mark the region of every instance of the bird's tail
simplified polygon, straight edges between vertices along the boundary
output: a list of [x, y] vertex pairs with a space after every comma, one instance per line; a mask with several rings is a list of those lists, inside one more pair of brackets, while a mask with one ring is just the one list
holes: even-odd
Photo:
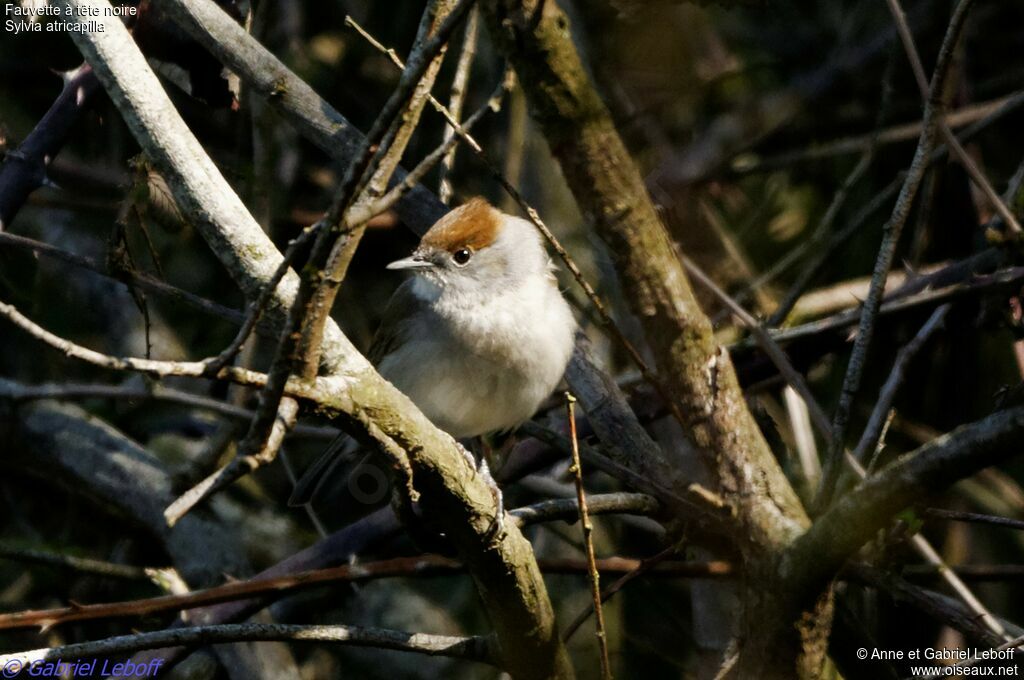
[[288, 502], [289, 506], [297, 507], [309, 504], [315, 500], [319, 492], [336, 471], [340, 463], [351, 461], [358, 447], [354, 439], [343, 433], [332, 441], [324, 451], [305, 471], [297, 481]]

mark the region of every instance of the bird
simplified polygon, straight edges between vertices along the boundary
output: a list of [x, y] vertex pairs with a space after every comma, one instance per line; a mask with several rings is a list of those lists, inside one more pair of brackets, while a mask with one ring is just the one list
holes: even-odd
[[[536, 229], [529, 221], [500, 211], [478, 196], [442, 216], [423, 236], [413, 253], [386, 266], [413, 274], [392, 294], [366, 356], [382, 376], [406, 395], [432, 423], [459, 441], [511, 430], [532, 417], [561, 381], [573, 351], [577, 323], [556, 281], [555, 268]], [[289, 504], [300, 505], [310, 502], [335, 464], [356, 449], [356, 445], [338, 440], [307, 471], [296, 485]]]

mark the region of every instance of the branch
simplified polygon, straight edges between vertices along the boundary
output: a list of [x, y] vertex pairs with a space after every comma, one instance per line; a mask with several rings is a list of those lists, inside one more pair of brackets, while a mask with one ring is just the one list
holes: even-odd
[[[244, 574], [247, 570], [237, 538], [222, 525], [200, 514], [170, 530], [162, 520], [162, 507], [172, 499], [170, 476], [160, 462], [121, 433], [75, 406], [42, 401], [18, 407], [13, 429], [13, 440], [20, 444], [8, 447], [0, 456], [0, 462], [65, 483], [71, 489], [82, 492], [142, 526], [163, 544], [175, 566], [192, 586], [201, 586], [220, 580], [224, 573]], [[0, 380], [0, 388], [7, 382]]]
[[166, 283], [147, 274], [135, 271], [121, 272], [117, 278], [110, 274], [106, 265], [99, 260], [61, 249], [55, 246], [12, 233], [0, 232], [0, 246], [9, 246], [25, 250], [70, 263], [75, 266], [90, 270], [128, 286], [123, 277], [127, 277], [131, 284], [145, 291], [160, 295], [192, 307], [201, 312], [224, 319], [232, 323], [241, 323], [244, 317], [240, 312]]
[[[255, 95], [260, 97], [300, 133], [345, 168], [349, 165], [364, 137], [351, 123], [211, 0], [163, 0], [160, 8], [194, 39], [243, 80]], [[425, 187], [417, 186], [396, 205], [400, 219], [421, 234], [447, 211]], [[395, 174], [395, 182], [401, 181], [405, 173], [400, 170]]]
[[[587, 498], [588, 513], [593, 516], [607, 514], [628, 514], [646, 516], [658, 515], [662, 505], [650, 495], [639, 493], [611, 493], [592, 495]], [[561, 498], [543, 501], [532, 505], [510, 511], [510, 515], [522, 526], [561, 520], [572, 523], [579, 519], [579, 507], [578, 500], [570, 498]]]
[[597, 568], [592, 536], [593, 528], [590, 518], [583, 482], [583, 474], [578, 442], [574, 409], [576, 398], [566, 391], [567, 418], [570, 430], [570, 439], [572, 456], [569, 471], [574, 477], [580, 523], [587, 561], [593, 606], [595, 614], [595, 634], [598, 644], [602, 680], [611, 680], [612, 676], [610, 664], [602, 603], [599, 572]]
[[748, 410], [729, 358], [715, 343], [709, 321], [700, 309], [667, 232], [647, 194], [642, 178], [615, 129], [608, 111], [591, 84], [570, 35], [568, 19], [553, 0], [541, 3], [489, 0], [483, 5], [493, 40], [514, 65], [535, 117], [543, 132], [583, 213], [594, 220], [595, 230], [608, 246], [634, 312], [643, 324], [661, 373], [715, 482], [732, 491], [726, 502], [734, 502], [744, 530], [736, 535], [744, 551], [753, 554], [787, 542], [807, 525], [807, 518]]
[[902, 383], [908, 366], [910, 362], [935, 331], [943, 326], [950, 306], [946, 304], [938, 307], [910, 341], [900, 349], [889, 375], [881, 389], [879, 395], [860, 440], [852, 455], [857, 461], [864, 463], [870, 451], [874, 453], [883, 437], [883, 432], [895, 395]]
[[[1009, 229], [1019, 235], [1024, 231], [1014, 216], [973, 160], [955, 137], [946, 121], [945, 116], [940, 116], [937, 122], [938, 128], [950, 149], [967, 172], [972, 181], [985, 196]], [[927, 104], [930, 96], [929, 92], [936, 93], [940, 90], [930, 90], [928, 80], [905, 15], [898, 0], [887, 0], [887, 4], [896, 24], [898, 33], [912, 67], [922, 100]], [[955, 48], [956, 40], [950, 46], [950, 52]]]
[[[412, 652], [433, 656], [444, 656], [491, 664], [495, 664], [495, 654], [491, 644], [485, 637], [457, 637], [340, 625], [323, 626], [257, 623], [244, 623], [203, 626], [166, 630], [113, 637], [102, 640], [0, 655], [0, 664], [5, 670], [20, 667], [11, 665], [20, 662], [25, 668], [36, 662], [97, 657], [177, 645], [190, 647], [233, 642], [264, 641], [322, 642]], [[148, 666], [147, 676], [154, 676], [162, 664], [160, 658]], [[122, 670], [112, 670], [115, 674], [126, 672]]]
[[1024, 431], [1024, 407], [1016, 407], [961, 427], [901, 457], [864, 481], [819, 518], [809, 530], [795, 542], [785, 560], [793, 569], [793, 582], [799, 583], [803, 592], [819, 592], [850, 556], [890, 521], [892, 515], [948, 485], [1020, 452], [1020, 438]]
[[860, 321], [833, 421], [832, 444], [825, 459], [822, 480], [815, 499], [816, 508], [826, 508], [830, 502], [841, 471], [845, 437], [853, 401], [859, 390], [868, 350], [872, 339], [885, 283], [903, 227], [908, 219], [915, 196], [928, 166], [928, 160], [936, 143], [938, 123], [945, 109], [944, 87], [956, 43], [973, 0], [960, 0], [954, 11], [939, 51], [925, 108], [922, 131], [914, 157], [891, 216], [883, 228], [883, 236], [874, 268], [870, 287], [861, 312]]
[[83, 65], [63, 75], [64, 86], [60, 94], [33, 130], [22, 142], [16, 150], [8, 153], [0, 169], [0, 232], [5, 231], [32, 191], [44, 184], [48, 165], [61, 149], [71, 130], [90, 101], [93, 93], [99, 89], [99, 82], [89, 65]]

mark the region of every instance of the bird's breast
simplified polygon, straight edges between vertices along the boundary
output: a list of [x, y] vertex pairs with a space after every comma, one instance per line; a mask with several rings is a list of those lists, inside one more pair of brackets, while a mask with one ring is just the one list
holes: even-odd
[[381, 360], [379, 371], [413, 400], [434, 423], [459, 439], [511, 428], [528, 419], [560, 381], [572, 350], [575, 324], [567, 305], [556, 288], [545, 278], [513, 294], [498, 296], [474, 305], [439, 307], [417, 316], [408, 342]]

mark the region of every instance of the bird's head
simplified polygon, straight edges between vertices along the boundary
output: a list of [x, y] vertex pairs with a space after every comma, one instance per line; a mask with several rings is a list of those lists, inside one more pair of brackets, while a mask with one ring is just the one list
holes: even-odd
[[550, 275], [551, 263], [532, 224], [498, 210], [481, 198], [474, 198], [463, 205], [451, 211], [432, 226], [411, 256], [391, 263], [389, 269], [410, 270], [441, 291], [463, 294], [491, 294], [516, 287], [533, 275]]

